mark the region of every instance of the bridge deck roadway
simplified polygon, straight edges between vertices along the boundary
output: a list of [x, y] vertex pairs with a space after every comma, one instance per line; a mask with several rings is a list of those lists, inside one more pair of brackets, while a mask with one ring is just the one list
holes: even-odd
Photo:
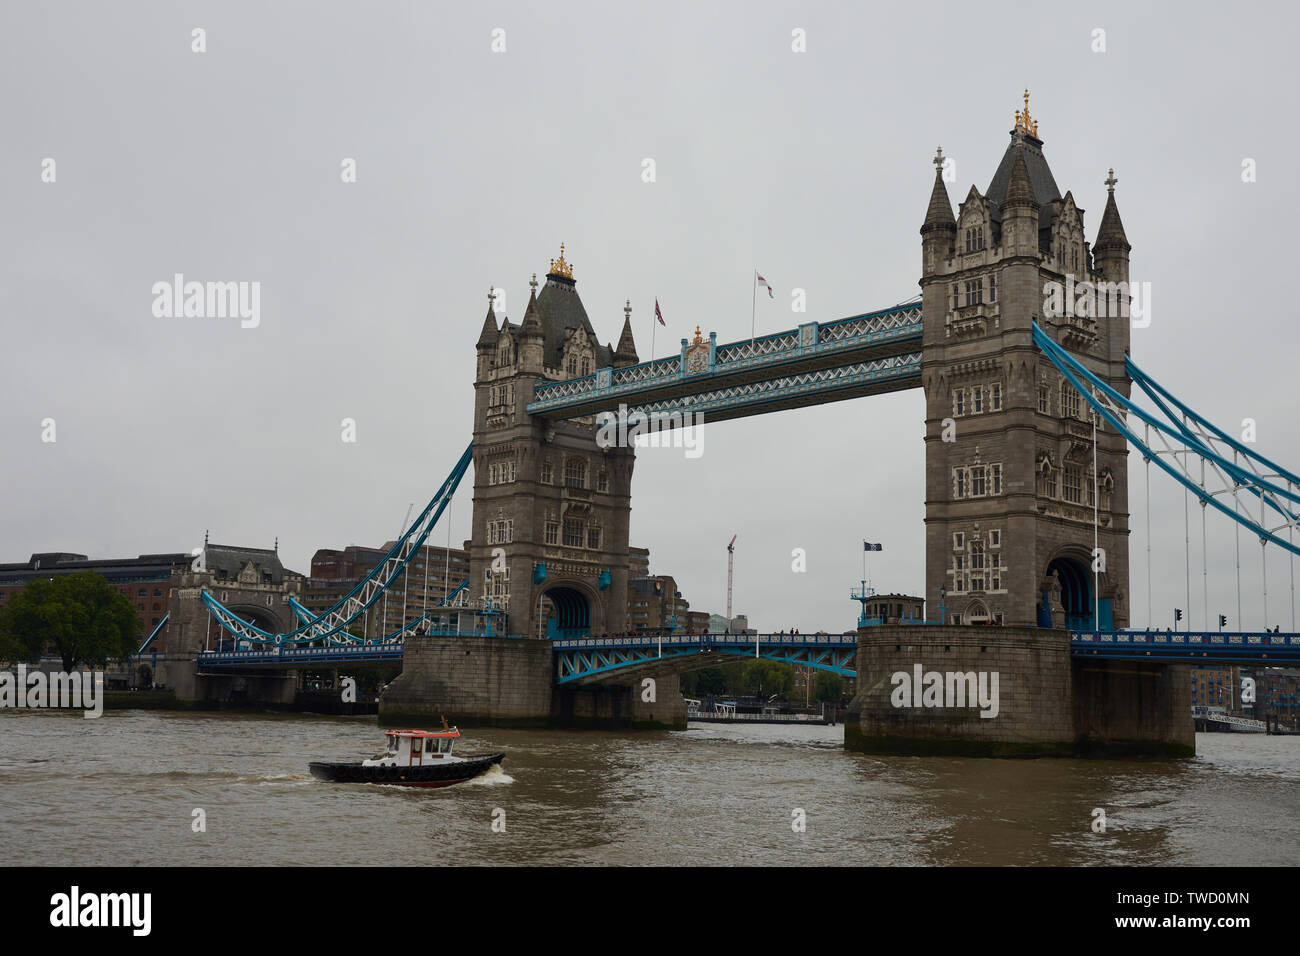
[[[914, 305], [814, 326], [819, 340], [805, 344], [800, 328], [714, 348], [715, 361], [706, 369], [687, 373], [680, 355], [621, 369], [602, 369], [591, 375], [562, 382], [539, 384], [527, 410], [533, 416], [554, 419], [582, 417], [617, 408], [620, 403], [638, 407], [659, 404], [694, 408], [706, 396], [742, 386], [810, 376], [815, 373], [905, 356], [915, 356], [916, 368], [909, 373], [917, 381], [887, 383], [879, 378], [840, 395], [831, 378], [822, 393], [803, 402], [835, 400], [919, 385], [919, 352], [922, 336], [919, 306]], [[781, 404], [778, 399], [742, 407], [707, 409], [712, 420], [758, 413], [762, 405]]]

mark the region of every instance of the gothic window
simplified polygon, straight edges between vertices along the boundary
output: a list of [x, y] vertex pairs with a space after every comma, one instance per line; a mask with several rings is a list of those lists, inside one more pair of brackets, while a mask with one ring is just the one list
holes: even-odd
[[565, 486], [585, 489], [586, 483], [586, 462], [579, 458], [568, 458], [565, 463]]
[[985, 569], [985, 554], [983, 541], [972, 541], [970, 545], [970, 566], [972, 571], [981, 572]]
[[567, 547], [582, 547], [584, 536], [584, 527], [583, 522], [579, 519], [565, 518], [563, 525], [563, 544]]
[[1046, 414], [1050, 414], [1050, 391], [1048, 387], [1044, 385], [1039, 387], [1038, 392], [1038, 409], [1040, 413]]
[[954, 470], [955, 489], [954, 494], [955, 498], [959, 499], [967, 497], [967, 471], [963, 468], [958, 468]]
[[554, 545], [558, 544], [559, 528], [557, 523], [553, 522], [549, 522], [545, 523], [544, 542], [547, 545]]
[[501, 345], [499, 356], [499, 364], [504, 366], [510, 364], [510, 347], [508, 343]]
[[979, 226], [977, 229], [977, 237], [976, 249], [984, 249], [984, 234], [983, 227]]
[[1063, 492], [1063, 499], [1068, 502], [1078, 504], [1081, 499], [1081, 473], [1079, 467], [1067, 466], [1064, 471]]
[[986, 484], [985, 469], [983, 466], [976, 466], [971, 469], [970, 490], [971, 495], [976, 497], [985, 495]]
[[608, 491], [608, 476], [606, 472], [603, 471], [598, 474], [597, 481], [597, 488], [598, 492], [604, 493]]
[[989, 302], [997, 302], [997, 277], [996, 273], [991, 273], [989, 278], [990, 286]]
[[[1001, 546], [1000, 529], [995, 529], [990, 531], [990, 548], [997, 548]], [[996, 567], [998, 559], [996, 555], [994, 557], [994, 563]], [[997, 469], [999, 466], [995, 466]]]
[[1062, 382], [1060, 393], [1061, 416], [1076, 419], [1080, 418], [1080, 397], [1078, 392], [1066, 382]]
[[979, 414], [984, 411], [984, 390], [983, 386], [975, 386], [972, 390], [972, 413]]
[[1057, 483], [1056, 474], [1050, 463], [1044, 462], [1038, 476], [1039, 494], [1045, 497], [1054, 498], [1057, 496]]
[[571, 377], [577, 374], [577, 361], [575, 356], [569, 356], [567, 363], [567, 372]]
[[587, 548], [594, 550], [599, 550], [601, 541], [601, 529], [597, 527], [590, 527], [587, 532]]
[[581, 375], [586, 376], [590, 374], [590, 359], [584, 356], [581, 361]]
[[953, 546], [954, 550], [960, 551], [964, 549], [965, 543], [964, 533], [960, 532], [953, 533]]
[[[1000, 495], [1002, 492], [1002, 468], [1001, 463], [990, 465], [990, 489], [989, 493], [993, 495]], [[995, 543], [998, 532], [993, 532], [995, 539]]]
[[549, 461], [545, 461], [542, 466], [540, 479], [542, 483], [550, 484], [553, 483], [553, 472], [552, 463]]
[[991, 410], [996, 412], [1001, 410], [1002, 406], [1002, 389], [1000, 383], [996, 383], [991, 386]]
[[963, 416], [966, 412], [966, 390], [963, 388], [956, 388], [953, 393], [953, 408], [955, 416]]
[[973, 239], [972, 234], [973, 230], [968, 227], [965, 231], [965, 252], [969, 253], [973, 251]]
[[955, 310], [960, 306], [959, 297], [959, 287], [957, 283], [953, 283], [951, 287], [952, 297], [952, 309]]
[[499, 483], [499, 466], [496, 464], [491, 464], [489, 470], [489, 484], [492, 485]]

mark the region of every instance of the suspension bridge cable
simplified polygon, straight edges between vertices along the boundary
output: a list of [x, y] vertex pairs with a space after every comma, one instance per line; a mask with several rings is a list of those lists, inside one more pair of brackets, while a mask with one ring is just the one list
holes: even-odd
[[[1203, 629], [1208, 631], [1208, 551], [1206, 523], [1206, 503], [1204, 497], [1200, 499], [1202, 526], [1202, 535], [1203, 601]], [[1202, 492], [1205, 488], [1205, 459], [1201, 457], [1201, 482]]]
[[[1187, 629], [1190, 629], [1190, 542], [1189, 519], [1189, 490], [1184, 486], [1185, 545], [1186, 606], [1187, 620]], [[1186, 452], [1184, 452], [1183, 470], [1186, 471]]]
[[[1148, 628], [1154, 627], [1152, 598], [1151, 533], [1150, 480], [1151, 457], [1147, 453], [1144, 457], [1146, 484], [1146, 556], [1148, 611]], [[1146, 424], [1146, 433], [1148, 448], [1150, 440], [1150, 426]]]
[[1101, 630], [1099, 611], [1099, 569], [1098, 565], [1099, 545], [1099, 533], [1098, 514], [1099, 504], [1098, 481], [1097, 444], [1097, 421], [1098, 417], [1094, 409], [1091, 414], [1092, 425], [1093, 461], [1092, 465], [1093, 475], [1094, 533], [1094, 545], [1092, 562], [1094, 577], [1094, 629]]
[[[1241, 603], [1240, 542], [1240, 532], [1241, 526], [1239, 518], [1235, 523], [1236, 552], [1236, 586], [1237, 608], [1237, 632], [1243, 631]], [[1239, 501], [1235, 489], [1240, 486], [1234, 481], [1234, 512], [1239, 514]], [[1234, 466], [1237, 460], [1237, 451], [1234, 449]]]

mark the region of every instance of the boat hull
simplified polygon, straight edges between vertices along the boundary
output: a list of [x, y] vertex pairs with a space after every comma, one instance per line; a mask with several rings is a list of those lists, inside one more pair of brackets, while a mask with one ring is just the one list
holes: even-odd
[[440, 761], [418, 766], [369, 766], [359, 763], [335, 763], [311, 762], [308, 769], [315, 778], [338, 783], [364, 783], [433, 788], [450, 786], [475, 778], [503, 761], [505, 754], [501, 752], [495, 754], [473, 757], [447, 762]]

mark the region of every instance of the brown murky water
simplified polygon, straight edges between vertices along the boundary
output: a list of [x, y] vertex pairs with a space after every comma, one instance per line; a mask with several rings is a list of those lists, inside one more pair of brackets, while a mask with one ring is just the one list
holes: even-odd
[[[118, 711], [94, 720], [59, 712], [0, 714], [0, 864], [656, 864], [673, 866], [727, 864], [1173, 864], [1282, 865], [1300, 861], [1300, 737], [1198, 734], [1196, 760], [1135, 762], [876, 758], [843, 752], [841, 727], [692, 725], [686, 732], [632, 733], [467, 730], [462, 751], [507, 750], [504, 769], [470, 784], [432, 791], [319, 782], [307, 775], [308, 761], [359, 759], [376, 751], [382, 739], [371, 718], [255, 716]], [[1095, 807], [1107, 811], [1106, 834], [1091, 830]], [[194, 809], [206, 811], [206, 833], [192, 832]], [[806, 815], [805, 833], [791, 828], [797, 808]]]

